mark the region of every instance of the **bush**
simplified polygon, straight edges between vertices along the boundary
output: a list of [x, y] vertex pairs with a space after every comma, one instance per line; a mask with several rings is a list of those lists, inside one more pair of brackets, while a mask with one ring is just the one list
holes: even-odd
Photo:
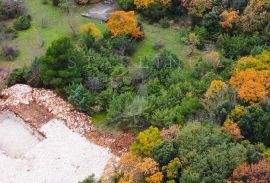
[[169, 28], [170, 26], [170, 21], [169, 23], [168, 19], [164, 18], [162, 19], [161, 19], [160, 23], [163, 29], [164, 28]]
[[228, 58], [236, 59], [242, 56], [247, 55], [248, 55], [250, 51], [249, 48], [248, 40], [245, 36], [241, 35], [237, 36], [233, 36], [231, 37], [227, 35], [225, 35], [224, 39], [218, 42], [217, 46], [223, 50], [225, 56]]
[[27, 78], [30, 72], [30, 71], [29, 67], [22, 67], [24, 68], [15, 69], [10, 73], [7, 79], [7, 85], [8, 87], [12, 86], [16, 84], [27, 84]]
[[68, 101], [73, 105], [74, 105], [77, 110], [83, 112], [89, 113], [91, 112], [91, 108], [95, 100], [94, 96], [81, 84], [73, 84], [65, 89], [66, 92], [68, 96]]
[[54, 6], [58, 6], [61, 2], [61, 0], [51, 0]]
[[2, 46], [1, 55], [8, 60], [10, 60], [10, 61], [15, 59], [18, 55], [19, 52], [18, 52], [17, 48], [11, 45], [4, 45]]
[[166, 8], [164, 7], [159, 3], [152, 3], [147, 9], [143, 10], [142, 11], [142, 15], [146, 18], [152, 22], [157, 22], [163, 18], [165, 17], [166, 13]]
[[111, 41], [113, 53], [122, 56], [129, 55], [129, 56], [133, 54], [136, 48], [136, 42], [131, 38], [127, 36], [123, 35], [122, 35], [115, 38], [111, 39]]
[[166, 141], [161, 144], [160, 145], [153, 148], [153, 159], [157, 162], [158, 162], [161, 167], [167, 165], [177, 154], [177, 150], [175, 146], [176, 146], [174, 142]]
[[133, 10], [135, 9], [135, 6], [132, 0], [117, 0], [118, 5], [122, 8], [120, 9], [122, 9], [126, 11]]
[[10, 18], [15, 18], [19, 16], [23, 15], [26, 9], [24, 5], [18, 0], [19, 1], [11, 0], [1, 0], [0, 3], [0, 20], [6, 20]]
[[220, 23], [220, 19], [219, 15], [214, 12], [211, 12], [205, 15], [202, 23], [203, 27], [205, 27], [206, 30], [208, 35], [208, 38], [211, 39], [215, 40], [218, 36], [221, 30], [220, 31], [220, 26], [219, 21]]
[[31, 21], [29, 16], [26, 16], [24, 15], [19, 17], [14, 21], [13, 26], [14, 28], [19, 31], [21, 30], [25, 30], [29, 28], [30, 28], [31, 24], [30, 20]]
[[78, 182], [81, 183], [95, 183], [98, 181], [95, 180], [95, 176], [93, 173], [92, 175], [86, 178], [82, 181]]

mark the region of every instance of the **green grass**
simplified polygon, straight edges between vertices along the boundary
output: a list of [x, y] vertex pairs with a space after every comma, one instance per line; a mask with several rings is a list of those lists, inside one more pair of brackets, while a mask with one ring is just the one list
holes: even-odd
[[157, 26], [146, 24], [148, 23], [143, 23], [144, 33], [145, 31], [145, 37], [143, 41], [139, 43], [138, 47], [136, 51], [132, 57], [133, 62], [138, 64], [138, 63], [142, 62], [145, 57], [151, 58], [160, 52], [153, 49], [153, 47], [154, 43], [158, 42], [162, 42], [164, 44], [164, 48], [171, 51], [188, 64], [190, 64], [193, 62], [198, 60], [198, 58], [202, 56], [202, 52], [196, 50], [190, 57], [189, 54], [191, 50], [189, 46], [184, 45], [182, 41], [181, 42], [180, 31], [172, 28], [169, 28], [165, 29]]
[[105, 131], [116, 134], [121, 131], [117, 127], [113, 126], [109, 126], [107, 123], [107, 114], [105, 113], [97, 113], [99, 114], [94, 114], [91, 118], [93, 124], [96, 128], [101, 130], [104, 131]]
[[[78, 31], [81, 24], [88, 23], [89, 19], [81, 16], [81, 12], [82, 13], [87, 10], [90, 6], [81, 7], [77, 7], [73, 9], [71, 15], [67, 16], [60, 8], [55, 7], [50, 4], [44, 5], [41, 1], [37, 0], [25, 0], [23, 1], [27, 8], [27, 13], [31, 15], [32, 19], [31, 25], [32, 24], [31, 28], [25, 31], [19, 32], [18, 37], [11, 42], [19, 48], [19, 56], [13, 61], [7, 61], [0, 57], [0, 63], [10, 66], [11, 68], [15, 68], [30, 64], [36, 56], [42, 55], [46, 49], [51, 43], [52, 41], [57, 39], [63, 36], [71, 35], [71, 30], [69, 25], [73, 25]], [[105, 30], [105, 26], [103, 22], [96, 20], [92, 20], [101, 30]], [[45, 21], [47, 22], [45, 28], [41, 24]]]

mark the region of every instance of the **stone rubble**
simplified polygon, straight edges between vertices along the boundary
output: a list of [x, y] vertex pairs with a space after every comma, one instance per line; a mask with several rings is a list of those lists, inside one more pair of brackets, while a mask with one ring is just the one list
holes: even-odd
[[35, 102], [40, 105], [49, 110], [49, 112], [53, 114], [57, 119], [65, 121], [67, 126], [74, 131], [83, 135], [91, 130], [92, 127], [90, 118], [86, 115], [75, 110], [74, 107], [58, 96], [52, 91], [44, 89], [40, 89], [32, 88], [27, 85], [17, 84], [3, 91], [0, 96], [4, 100], [0, 100], [0, 105], [3, 109], [6, 106], [17, 106], [20, 104], [30, 104], [31, 102]]

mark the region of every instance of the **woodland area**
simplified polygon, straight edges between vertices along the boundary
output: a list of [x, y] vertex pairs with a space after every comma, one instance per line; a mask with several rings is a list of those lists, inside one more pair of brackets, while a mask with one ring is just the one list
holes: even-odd
[[91, 117], [95, 127], [101, 131], [113, 133], [121, 132], [134, 134], [135, 137], [127, 153], [120, 154], [119, 161], [112, 161], [105, 169], [102, 177], [98, 181], [92, 174], [81, 183], [106, 182], [131, 183], [230, 183], [270, 183], [270, 177], [270, 8], [270, 0], [120, 0], [105, 3], [118, 3], [119, 10], [114, 11], [106, 22], [81, 17], [79, 12], [87, 10], [92, 4], [91, 0], [28, 0], [22, 1], [0, 0], [0, 64], [12, 70], [4, 82], [6, 88], [18, 84], [27, 84], [34, 88], [45, 88], [55, 92], [79, 111]]

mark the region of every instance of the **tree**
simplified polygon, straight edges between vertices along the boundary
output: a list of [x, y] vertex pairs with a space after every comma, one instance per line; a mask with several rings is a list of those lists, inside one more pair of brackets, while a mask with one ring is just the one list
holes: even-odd
[[230, 134], [234, 137], [234, 139], [238, 140], [242, 138], [241, 132], [239, 126], [230, 119], [229, 118], [224, 122], [223, 129], [224, 131], [229, 133]]
[[46, 52], [44, 56], [41, 57], [40, 72], [40, 76], [42, 81], [45, 85], [53, 87], [53, 88], [62, 89], [72, 83], [80, 83], [82, 80], [82, 68], [83, 63], [81, 54], [75, 47], [72, 42], [70, 38], [64, 37], [53, 42]]
[[224, 95], [224, 91], [225, 93], [228, 87], [225, 82], [224, 82], [220, 80], [213, 80], [206, 93], [205, 92], [205, 97], [208, 99], [215, 98], [221, 95]]
[[254, 69], [258, 71], [265, 70], [270, 70], [270, 61], [269, 63], [270, 56], [270, 52], [268, 51], [264, 51], [264, 52], [254, 57], [252, 56], [243, 57], [237, 61], [237, 63], [235, 69], [236, 72], [248, 70], [246, 69]]
[[129, 35], [136, 38], [139, 38], [143, 36], [143, 33], [138, 25], [136, 16], [134, 11], [124, 12], [126, 11], [116, 11], [114, 12], [113, 12], [109, 19], [107, 23], [107, 29], [111, 32], [113, 37], [116, 37], [122, 35]]
[[269, 11], [266, 10], [265, 7], [269, 1], [267, 0], [250, 0], [248, 3], [247, 7], [246, 7], [242, 16], [241, 15], [241, 20], [242, 26], [245, 32], [252, 33], [257, 31], [261, 31], [266, 30], [264, 31], [269, 32], [269, 22], [270, 20]]
[[247, 107], [245, 111], [244, 111], [240, 120], [238, 124], [241, 130], [243, 136], [248, 139], [252, 142], [254, 143], [258, 142], [262, 142], [269, 147], [270, 143], [270, 127], [269, 123], [270, 119], [270, 102], [268, 98], [267, 100], [263, 101], [256, 105], [254, 105]]
[[135, 139], [132, 145], [131, 146], [131, 152], [132, 152], [137, 155], [145, 157], [145, 156], [149, 156], [152, 154], [153, 150], [153, 148], [161, 144], [162, 144], [162, 140], [158, 128], [151, 127], [146, 130], [142, 132], [140, 132], [138, 136]]
[[153, 150], [152, 156], [155, 161], [159, 163], [160, 166], [164, 166], [168, 164], [176, 155], [177, 153], [176, 149], [175, 144], [174, 142], [166, 141], [164, 142], [158, 146], [154, 147]]
[[256, 71], [253, 69], [246, 69], [248, 70], [238, 72], [233, 75], [230, 80], [230, 84], [235, 88], [240, 98], [247, 102], [254, 103], [258, 102], [266, 98], [269, 93], [270, 82], [269, 71], [266, 70], [262, 71]]
[[183, 127], [180, 131], [175, 141], [177, 143], [178, 151], [177, 157], [178, 155], [184, 163], [182, 167], [180, 182], [187, 183], [191, 182], [195, 183], [208, 182], [226, 182], [227, 178], [236, 167], [238, 164], [243, 162], [246, 158], [246, 151], [243, 145], [236, 143], [231, 142], [231, 136], [223, 132], [221, 128], [216, 127], [213, 125], [207, 124], [203, 125], [199, 123], [190, 123]]
[[212, 5], [212, 0], [181, 0], [182, 4], [182, 6], [186, 8], [191, 15], [201, 17], [203, 16], [205, 12], [211, 9], [213, 4]]
[[99, 29], [98, 29], [94, 23], [90, 22], [89, 22], [86, 24], [81, 26], [80, 29], [82, 33], [86, 33], [90, 31], [93, 37], [96, 38], [101, 38], [102, 36], [102, 34]]
[[231, 178], [233, 181], [237, 181], [253, 183], [268, 183], [270, 179], [270, 161], [268, 160], [261, 160], [260, 162], [256, 164], [252, 164], [244, 163], [240, 164], [233, 172]]
[[145, 180], [146, 182], [153, 183], [159, 183], [163, 180], [163, 176], [161, 172], [159, 172], [158, 164], [152, 159], [147, 157], [146, 158], [142, 158], [131, 153], [128, 153], [123, 155], [117, 164], [116, 164], [114, 172], [116, 173], [115, 176], [117, 176], [119, 180], [118, 182], [121, 183], [134, 183], [139, 182]]
[[239, 12], [237, 11], [232, 10], [232, 11], [225, 10], [225, 12], [224, 10], [220, 16], [222, 17], [222, 20], [220, 22], [221, 27], [226, 29], [230, 29], [234, 27], [233, 26], [234, 24], [239, 22], [240, 19]]
[[73, 104], [76, 108], [78, 110], [82, 112], [90, 112], [91, 110], [91, 108], [94, 103], [94, 96], [81, 84], [75, 84], [66, 88], [66, 92], [68, 96], [68, 99], [69, 103]]
[[157, 3], [159, 3], [165, 7], [169, 7], [171, 5], [172, 1], [173, 0], [134, 0], [134, 2], [135, 6], [139, 9], [145, 9], [149, 8], [150, 5]]

